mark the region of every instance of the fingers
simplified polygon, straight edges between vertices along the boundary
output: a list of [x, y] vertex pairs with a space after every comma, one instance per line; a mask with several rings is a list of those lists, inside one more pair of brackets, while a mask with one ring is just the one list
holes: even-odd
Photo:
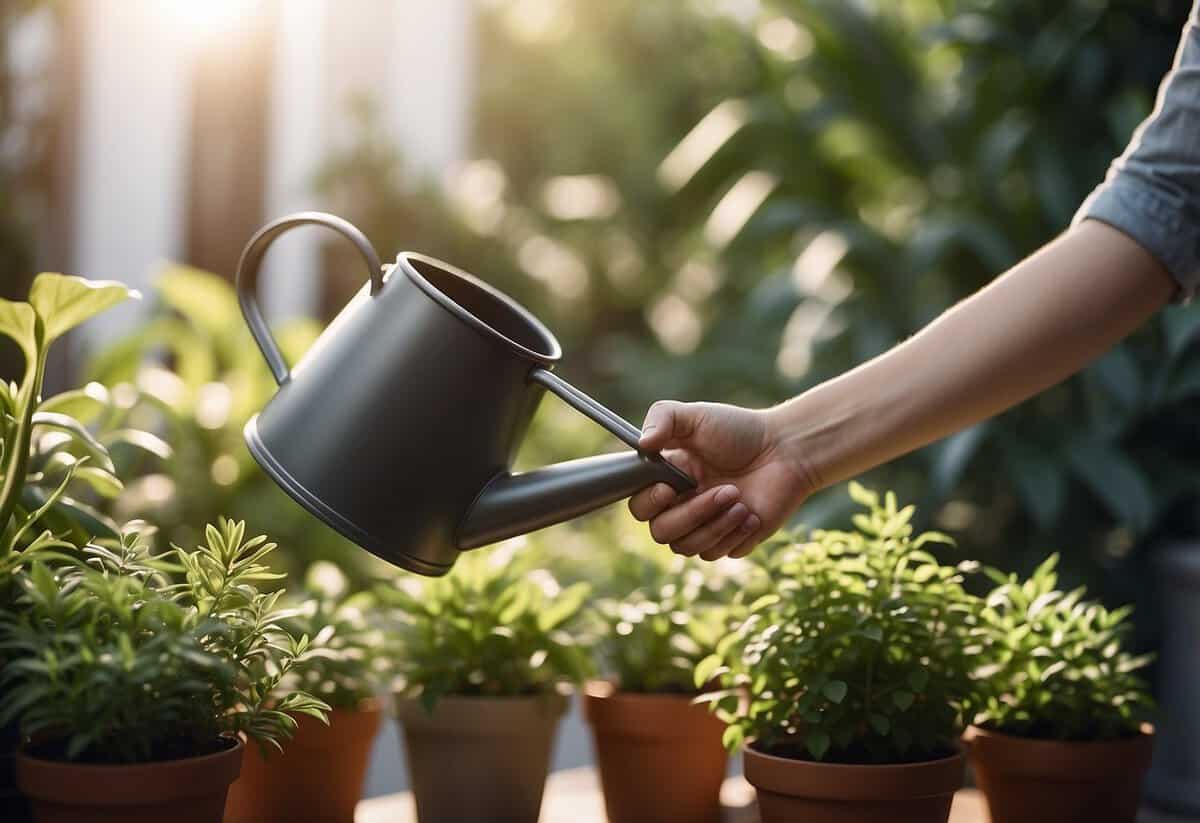
[[685, 501], [669, 507], [661, 513], [651, 518], [650, 525], [651, 534], [658, 543], [669, 544], [682, 538], [716, 518], [738, 501], [740, 493], [736, 486], [728, 485], [720, 485], [705, 491]]
[[643, 450], [660, 450], [677, 444], [690, 436], [695, 426], [695, 414], [687, 404], [674, 401], [659, 401], [652, 405], [645, 419], [639, 445]]
[[[756, 515], [751, 513], [741, 521], [738, 527], [727, 534], [711, 548], [700, 553], [700, 557], [707, 561], [712, 561], [728, 555], [732, 557], [741, 557], [753, 550], [757, 542], [754, 538], [761, 525], [761, 519]], [[734, 551], [743, 551], [743, 554], [735, 554]]]
[[738, 545], [730, 549], [728, 553], [729, 557], [739, 559], [749, 555], [758, 545], [763, 537], [755, 531], [742, 539]]
[[664, 483], [659, 483], [642, 490], [629, 499], [628, 507], [631, 513], [637, 520], [645, 522], [659, 515], [675, 502], [678, 496], [672, 487]]
[[696, 529], [679, 540], [672, 542], [671, 550], [677, 554], [691, 556], [708, 552], [741, 526], [751, 513], [744, 503], [738, 502], [712, 520]]

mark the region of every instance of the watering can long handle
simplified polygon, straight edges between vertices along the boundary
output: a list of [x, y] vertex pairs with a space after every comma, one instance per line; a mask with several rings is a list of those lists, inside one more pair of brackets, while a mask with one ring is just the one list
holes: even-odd
[[370, 280], [370, 294], [375, 296], [384, 286], [381, 262], [371, 243], [361, 231], [349, 222], [337, 216], [321, 212], [311, 211], [291, 214], [271, 222], [258, 231], [247, 244], [239, 261], [235, 281], [239, 304], [250, 331], [263, 354], [278, 384], [288, 381], [290, 369], [271, 333], [256, 297], [257, 283], [262, 261], [269, 246], [284, 232], [303, 225], [320, 225], [337, 231], [353, 243], [366, 263]]
[[[642, 452], [639, 445], [641, 430], [582, 391], [545, 368], [536, 368], [529, 375], [529, 380], [542, 386], [557, 396], [571, 407], [593, 420], [633, 449]], [[696, 481], [657, 453], [642, 453], [649, 459], [662, 463], [670, 476], [669, 483], [677, 492], [693, 491], [697, 486]]]

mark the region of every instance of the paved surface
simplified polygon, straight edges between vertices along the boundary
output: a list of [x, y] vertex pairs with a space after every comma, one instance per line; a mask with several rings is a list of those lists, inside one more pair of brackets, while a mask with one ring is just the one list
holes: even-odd
[[[554, 772], [549, 777], [543, 802], [541, 823], [606, 823], [596, 772], [587, 766]], [[365, 800], [359, 805], [355, 823], [417, 823], [411, 794], [404, 792]], [[738, 775], [726, 780], [722, 790], [722, 802], [725, 810], [724, 823], [758, 823], [752, 787]], [[989, 823], [986, 807], [981, 794], [973, 789], [962, 789], [955, 797], [950, 823]], [[1138, 823], [1200, 823], [1194, 818], [1183, 818], [1145, 809], [1139, 817]]]
[[[549, 777], [543, 802], [541, 823], [604, 823], [606, 819], [597, 778], [593, 769], [585, 767], [554, 772]], [[366, 800], [359, 804], [355, 823], [408, 823], [416, 820], [412, 796], [406, 792]], [[753, 788], [740, 777], [730, 777], [722, 788], [725, 823], [759, 823], [753, 800]], [[988, 823], [981, 796], [973, 790], [959, 791], [956, 797], [950, 823]]]

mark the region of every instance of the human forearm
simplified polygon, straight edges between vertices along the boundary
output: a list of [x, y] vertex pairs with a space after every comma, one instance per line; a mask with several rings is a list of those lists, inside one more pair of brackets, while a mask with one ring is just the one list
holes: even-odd
[[1009, 271], [982, 291], [948, 311], [920, 333], [881, 356], [767, 412], [782, 453], [804, 473], [815, 488], [832, 485], [998, 413], [1075, 373], [1131, 332], [1168, 300], [1176, 287], [1160, 264], [1131, 238], [1097, 221], [1085, 221]]

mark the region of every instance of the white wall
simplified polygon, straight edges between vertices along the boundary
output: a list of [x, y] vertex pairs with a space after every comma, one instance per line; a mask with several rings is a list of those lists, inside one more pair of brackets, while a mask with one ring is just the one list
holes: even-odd
[[[122, 280], [145, 291], [159, 262], [180, 256], [185, 245], [191, 58], [208, 38], [221, 36], [219, 26], [236, 25], [236, 7], [256, 0], [88, 0], [78, 5], [85, 17], [72, 271], [91, 277]], [[276, 45], [266, 184], [266, 218], [324, 205], [311, 191], [312, 178], [331, 147], [353, 136], [344, 115], [347, 96], [360, 91], [379, 100], [382, 121], [416, 169], [437, 177], [464, 157], [471, 90], [470, 0], [415, 3], [408, 0], [288, 0], [279, 3], [279, 39]], [[264, 298], [272, 318], [307, 313], [316, 305], [319, 246], [325, 239], [319, 230], [300, 230], [273, 249], [267, 260]], [[125, 308], [85, 326], [85, 343], [114, 335], [131, 322], [138, 308]], [[209, 16], [202, 3], [219, 5], [219, 19]], [[385, 258], [395, 250], [379, 249]]]
[[[186, 195], [187, 86], [186, 53], [179, 30], [170, 24], [169, 4], [154, 0], [90, 0], [79, 5], [85, 31], [81, 64], [81, 94], [77, 141], [77, 170], [72, 272], [96, 279], [117, 279], [145, 290], [155, 261], [178, 256], [183, 244], [183, 224]], [[116, 333], [131, 320], [136, 309], [124, 306], [89, 323], [82, 331], [88, 340]]]

